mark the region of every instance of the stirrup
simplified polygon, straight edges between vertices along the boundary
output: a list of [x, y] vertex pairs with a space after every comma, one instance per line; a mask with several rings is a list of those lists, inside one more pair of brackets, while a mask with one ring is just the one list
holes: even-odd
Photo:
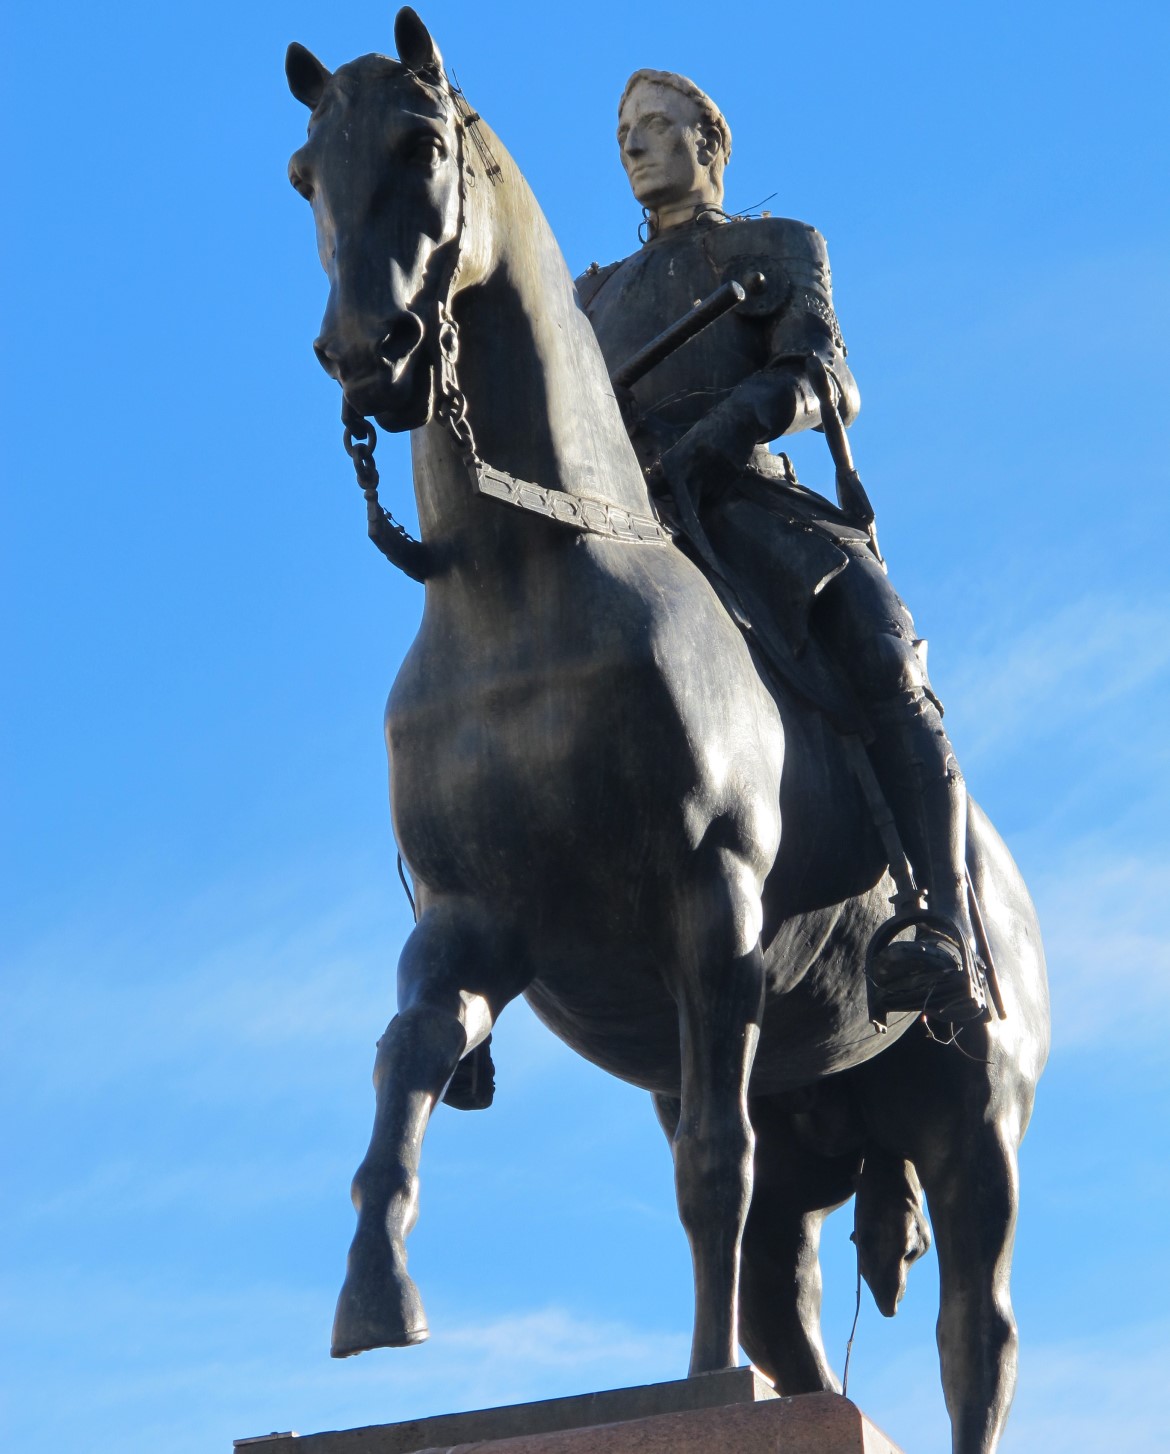
[[[867, 948], [864, 967], [869, 1017], [879, 1033], [886, 1031], [888, 1013], [917, 1012], [940, 1022], [988, 1021], [987, 984], [980, 964], [965, 937], [950, 919], [928, 910], [914, 908], [897, 912], [876, 931]], [[913, 927], [934, 930], [945, 943], [946, 949], [929, 941], [907, 941], [905, 947], [907, 960], [919, 957], [919, 966], [910, 965], [900, 984], [884, 985], [874, 971], [879, 957], [890, 949], [898, 935]], [[956, 951], [960, 964], [954, 968], [943, 967], [937, 962], [939, 953], [951, 959], [950, 949]], [[915, 984], [915, 974], [921, 974], [921, 979]]]

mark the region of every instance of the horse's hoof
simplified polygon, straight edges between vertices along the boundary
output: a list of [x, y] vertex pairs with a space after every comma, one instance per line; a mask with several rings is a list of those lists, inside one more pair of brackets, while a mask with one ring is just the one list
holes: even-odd
[[385, 1273], [376, 1277], [352, 1267], [344, 1283], [337, 1303], [331, 1341], [331, 1357], [344, 1358], [379, 1347], [403, 1347], [423, 1343], [430, 1335], [421, 1298], [413, 1281], [404, 1273]]

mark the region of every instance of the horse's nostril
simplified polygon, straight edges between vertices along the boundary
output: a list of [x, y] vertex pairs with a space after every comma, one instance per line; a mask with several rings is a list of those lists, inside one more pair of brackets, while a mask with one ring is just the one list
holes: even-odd
[[378, 346], [378, 352], [382, 359], [392, 368], [403, 363], [421, 342], [424, 330], [421, 322], [413, 313], [404, 313], [394, 320]]
[[313, 344], [313, 349], [320, 366], [332, 377], [336, 377], [337, 373], [336, 357], [329, 351], [326, 343], [319, 337]]

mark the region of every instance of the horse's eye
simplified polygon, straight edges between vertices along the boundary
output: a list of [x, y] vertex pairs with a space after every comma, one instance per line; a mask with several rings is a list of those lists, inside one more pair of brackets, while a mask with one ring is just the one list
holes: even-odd
[[408, 152], [408, 159], [413, 164], [431, 169], [437, 167], [447, 153], [441, 140], [436, 135], [427, 135], [413, 140], [410, 144]]

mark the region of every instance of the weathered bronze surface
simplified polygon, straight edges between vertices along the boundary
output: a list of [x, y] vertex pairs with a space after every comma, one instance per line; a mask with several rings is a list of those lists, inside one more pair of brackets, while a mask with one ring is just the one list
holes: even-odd
[[[799, 486], [762, 441], [857, 412], [858, 398], [833, 310], [825, 244], [811, 228], [781, 219], [727, 220], [717, 210], [731, 133], [702, 93], [660, 73], [639, 73], [622, 101], [620, 143], [636, 194], [649, 210], [651, 240], [630, 260], [582, 278], [580, 302], [544, 217], [505, 148], [450, 84], [431, 37], [412, 10], [395, 23], [399, 61], [367, 55], [331, 73], [299, 45], [288, 51], [289, 86], [311, 112], [309, 138], [289, 164], [293, 184], [312, 202], [330, 293], [316, 354], [343, 390], [351, 439], [363, 439], [362, 415], [411, 434], [421, 539], [409, 562], [427, 590], [422, 625], [391, 691], [385, 716], [395, 834], [416, 886], [418, 921], [399, 959], [398, 1012], [378, 1044], [374, 1136], [353, 1184], [358, 1221], [333, 1332], [335, 1356], [425, 1339], [424, 1307], [406, 1268], [405, 1238], [417, 1218], [420, 1145], [433, 1107], [517, 995], [582, 1056], [650, 1092], [673, 1148], [679, 1208], [696, 1272], [692, 1374], [735, 1366], [738, 1340], [784, 1393], [837, 1388], [820, 1339], [818, 1240], [823, 1213], [858, 1187], [861, 1263], [883, 1310], [893, 1311], [909, 1264], [925, 1245], [918, 1177], [930, 1209], [941, 1269], [940, 1355], [957, 1452], [994, 1450], [1014, 1387], [1016, 1335], [1008, 1287], [1018, 1151], [1047, 1049], [1047, 997], [1039, 930], [1025, 886], [995, 829], [964, 792], [908, 613], [886, 579], [860, 496], [846, 484], [837, 505]], [[702, 299], [732, 280], [746, 292], [735, 308], [616, 392], [608, 376]], [[595, 529], [587, 520], [663, 522], [665, 531]], [[993, 966], [1001, 1014], [982, 1009], [982, 984]], [[889, 947], [891, 896], [911, 934]], [[938, 1025], [973, 1014], [956, 1043]], [[838, 482], [850, 469], [835, 435]]]

